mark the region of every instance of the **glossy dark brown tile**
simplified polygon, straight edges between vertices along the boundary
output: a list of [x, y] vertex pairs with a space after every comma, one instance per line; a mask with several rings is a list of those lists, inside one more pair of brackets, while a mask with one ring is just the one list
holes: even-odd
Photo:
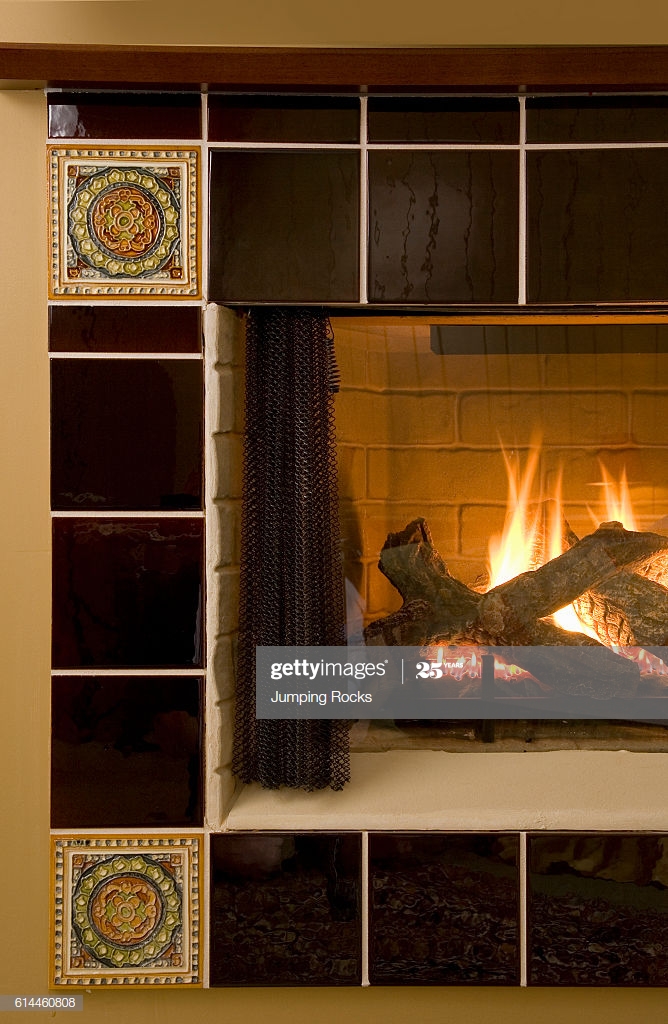
[[668, 984], [668, 836], [605, 833], [597, 835], [545, 835], [529, 837], [529, 982], [533, 985], [604, 986], [664, 986]]
[[355, 143], [359, 140], [359, 100], [353, 97], [297, 96], [222, 95], [210, 94], [208, 100], [209, 124], [209, 140], [215, 141], [335, 142], [342, 143], [348, 142]]
[[483, 302], [517, 302], [518, 291], [518, 154], [504, 151], [453, 151], [385, 152], [374, 151], [369, 154], [370, 208], [369, 263], [369, 299], [377, 303]]
[[49, 308], [49, 347], [52, 352], [166, 352], [198, 353], [202, 351], [201, 312], [199, 308], [183, 306], [86, 306], [54, 305]]
[[335, 302], [358, 301], [359, 153], [336, 150], [328, 152], [285, 151], [261, 152], [216, 151], [211, 154], [211, 219], [210, 296], [213, 301], [248, 302]]
[[574, 142], [641, 142], [668, 141], [668, 96], [632, 96], [565, 97], [527, 98], [526, 106], [527, 142], [563, 143]]
[[357, 834], [253, 834], [211, 836], [211, 938], [210, 973], [212, 986], [270, 986], [359, 985], [361, 980], [361, 835]]
[[202, 497], [202, 440], [203, 396], [202, 363], [196, 360], [54, 359], [51, 366], [52, 428], [51, 488], [53, 509], [133, 509], [137, 510], [201, 508]]
[[668, 195], [665, 184], [668, 174], [668, 149], [630, 150], [605, 150], [531, 152], [527, 154], [528, 216], [528, 299], [533, 302], [647, 301], [665, 299], [668, 295], [668, 279], [663, 269], [668, 255]]
[[370, 933], [369, 966], [371, 984], [404, 985], [513, 985], [519, 983], [519, 890], [518, 868], [519, 842], [517, 835], [491, 834], [375, 834], [369, 836]]
[[515, 144], [519, 143], [519, 104], [516, 98], [492, 98], [474, 99], [468, 98], [370, 97], [368, 101], [368, 138], [370, 142], [430, 142]]
[[168, 94], [130, 93], [52, 92], [47, 94], [49, 138], [148, 139], [192, 139], [201, 137], [201, 101], [199, 93], [176, 93]]
[[94, 666], [121, 667], [190, 667], [202, 665], [203, 521], [199, 519], [92, 519], [67, 518], [53, 520], [53, 666], [59, 668]]
[[202, 825], [201, 771], [202, 707], [202, 680], [190, 677], [144, 678], [146, 677], [54, 677], [52, 684], [51, 825], [57, 828], [193, 826]]

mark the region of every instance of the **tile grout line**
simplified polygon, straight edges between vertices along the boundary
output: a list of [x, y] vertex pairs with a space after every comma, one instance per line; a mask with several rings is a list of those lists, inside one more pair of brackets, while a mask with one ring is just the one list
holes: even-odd
[[87, 509], [83, 508], [79, 510], [54, 510], [50, 512], [51, 519], [77, 518], [82, 519], [111, 519], [115, 520], [132, 519], [190, 519], [197, 520], [205, 518], [205, 512], [201, 510], [188, 511], [184, 510], [168, 510], [164, 509], [148, 510], [102, 509]]
[[159, 352], [110, 352], [68, 351], [66, 352], [49, 352], [49, 359], [70, 359], [139, 360], [189, 360], [202, 361], [203, 357], [201, 353], [193, 352], [171, 352], [167, 353]]
[[200, 891], [201, 895], [200, 920], [199, 940], [200, 966], [203, 989], [210, 989], [210, 983], [211, 889], [210, 864], [211, 840], [211, 831], [205, 826], [202, 838], [201, 877]]
[[51, 670], [51, 677], [71, 677], [78, 676], [87, 677], [91, 676], [122, 677], [153, 677], [157, 678], [168, 677], [189, 677], [200, 678], [206, 675], [206, 668], [162, 668], [158, 667], [144, 668], [131, 667], [123, 668], [111, 668], [92, 665], [85, 668], [60, 668]]
[[526, 305], [527, 225], [527, 199], [526, 176], [526, 100], [525, 96], [519, 96], [519, 112], [520, 116], [519, 125], [519, 184], [518, 193], [519, 215], [518, 238], [518, 305]]
[[362, 978], [361, 987], [370, 987], [369, 974], [369, 870], [368, 855], [369, 835], [368, 831], [362, 831], [361, 836], [362, 847], [361, 882], [362, 895], [361, 912], [361, 932], [362, 946], [361, 969]]
[[368, 304], [368, 233], [369, 227], [368, 178], [368, 98], [365, 94], [359, 97], [360, 103], [360, 202], [359, 247], [359, 299], [362, 304]]
[[520, 832], [519, 837], [519, 934], [520, 956], [520, 987], [528, 987], [528, 951], [527, 946], [528, 924], [527, 918], [528, 912], [527, 887], [527, 832]]
[[200, 202], [200, 222], [198, 226], [201, 233], [200, 248], [200, 272], [202, 277], [200, 290], [203, 310], [206, 309], [208, 298], [209, 252], [209, 153], [210, 152], [208, 122], [208, 91], [201, 91], [201, 149], [199, 198]]

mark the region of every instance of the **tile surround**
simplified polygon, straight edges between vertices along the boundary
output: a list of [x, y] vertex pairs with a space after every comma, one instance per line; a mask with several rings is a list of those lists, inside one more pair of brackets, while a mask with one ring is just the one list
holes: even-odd
[[[142, 300], [198, 299], [201, 293], [198, 225], [199, 147], [164, 149], [120, 143], [118, 147], [49, 147], [51, 182], [51, 299]], [[288, 832], [262, 836], [212, 835], [212, 984], [360, 984], [361, 977], [360, 909], [363, 902], [359, 833], [311, 836]], [[145, 832], [141, 835], [54, 836], [53, 983], [57, 985], [201, 985], [200, 932], [202, 837]], [[519, 984], [519, 920], [516, 910], [520, 890], [518, 834], [505, 835], [508, 857], [497, 858], [498, 834], [476, 837], [486, 849], [464, 849], [472, 836], [400, 833], [371, 835], [371, 980], [377, 984]], [[609, 899], [608, 877], [573, 862], [574, 843], [585, 841], [594, 860], [609, 840], [605, 837], [561, 836], [563, 850], [553, 851], [554, 836], [531, 836], [531, 984], [665, 984], [663, 878], [623, 878], [631, 898]], [[388, 291], [373, 293], [375, 301], [516, 301], [515, 293], [489, 276], [478, 293], [476, 283], [432, 295], [429, 258], [436, 234], [430, 232], [414, 263], [417, 292], [398, 295], [407, 286], [397, 269]], [[52, 331], [52, 348], [61, 351], [179, 351], [181, 342], [130, 340], [116, 327], [91, 330], [65, 327], [60, 337]], [[270, 138], [300, 141], [302, 128], [291, 112], [274, 125], [266, 116], [252, 127], [215, 128], [217, 138]], [[600, 966], [606, 951], [579, 948], [604, 899], [620, 967]], [[471, 141], [514, 142], [515, 119], [498, 101], [499, 119], [483, 117]], [[319, 290], [326, 272], [302, 294], [304, 272], [297, 270], [287, 292], [272, 301], [336, 301], [338, 295]], [[416, 135], [428, 141], [457, 135], [457, 120], [433, 118], [434, 102], [428, 101]], [[251, 280], [262, 271], [249, 265], [249, 278], [219, 300], [266, 301], [265, 283]], [[310, 113], [304, 121], [316, 142], [324, 135], [350, 134], [346, 117], [332, 129]], [[130, 214], [127, 233], [137, 238], [133, 261], [120, 259], [112, 246], [123, 247], [122, 213]], [[345, 303], [357, 301], [356, 256], [349, 246]], [[562, 912], [579, 937], [564, 954], [564, 935], [553, 927]], [[593, 880], [595, 900], [574, 901], [571, 893], [584, 878]], [[394, 138], [395, 126], [378, 119], [369, 121], [376, 138]], [[665, 840], [633, 834], [625, 840], [640, 851]], [[56, 602], [56, 629], [79, 599], [70, 594], [66, 611]], [[101, 237], [92, 234], [90, 208], [98, 203]], [[117, 310], [100, 306], [101, 320], [125, 319]], [[586, 131], [590, 128], [547, 126], [542, 132]], [[71, 526], [56, 524], [57, 550]], [[78, 308], [53, 310], [54, 323], [61, 312], [86, 317]], [[109, 204], [122, 189], [126, 210]], [[166, 190], [166, 168], [174, 168], [173, 190]], [[347, 215], [355, 217], [359, 196], [353, 195]], [[108, 205], [85, 195], [94, 186]], [[187, 352], [199, 349], [188, 327]], [[514, 224], [502, 232], [516, 245]], [[262, 912], [260, 924], [249, 919], [249, 910]], [[431, 960], [418, 955], [426, 940]], [[85, 828], [88, 822], [79, 820], [63, 827]], [[285, 929], [300, 921], [294, 939]], [[482, 932], [468, 930], [469, 916]], [[597, 139], [607, 130], [596, 121]], [[405, 100], [397, 104], [401, 125]], [[91, 135], [84, 118], [80, 134]], [[476, 905], [464, 908], [463, 895]]]
[[159, 836], [147, 834], [122, 837], [110, 835], [52, 838], [52, 932], [53, 966], [52, 984], [86, 986], [201, 985], [201, 838], [197, 836]]
[[50, 298], [131, 296], [141, 298], [197, 298], [201, 297], [198, 210], [200, 149], [196, 147], [161, 149], [140, 146], [112, 148], [97, 146], [84, 148], [52, 146], [48, 148], [50, 193]]

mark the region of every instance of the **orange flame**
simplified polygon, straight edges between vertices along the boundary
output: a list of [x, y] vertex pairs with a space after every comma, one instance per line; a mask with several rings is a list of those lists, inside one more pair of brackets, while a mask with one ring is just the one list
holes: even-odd
[[639, 529], [634, 513], [625, 468], [622, 470], [619, 481], [615, 482], [601, 461], [599, 462], [603, 479], [603, 491], [606, 509], [606, 521], [614, 521], [621, 522], [625, 529], [635, 531]]
[[540, 510], [534, 503], [534, 511], [530, 510], [534, 490], [534, 480], [540, 457], [540, 444], [536, 441], [530, 450], [525, 470], [521, 473], [506, 451], [502, 449], [508, 480], [508, 492], [505, 521], [502, 533], [491, 537], [488, 545], [490, 589], [507, 581], [541, 563], [536, 561], [536, 549], [539, 536]]

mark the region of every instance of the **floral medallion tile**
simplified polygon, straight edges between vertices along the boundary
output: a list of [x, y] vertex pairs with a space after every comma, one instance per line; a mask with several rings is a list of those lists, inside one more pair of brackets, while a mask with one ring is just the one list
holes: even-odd
[[200, 298], [198, 202], [199, 186], [199, 151], [197, 147], [166, 149], [143, 147], [121, 148], [77, 148], [49, 146], [50, 224], [50, 298], [89, 297]]
[[198, 836], [99, 836], [53, 837], [53, 984], [58, 985], [112, 985], [123, 986], [155, 984], [201, 985], [200, 957], [201, 841]]

